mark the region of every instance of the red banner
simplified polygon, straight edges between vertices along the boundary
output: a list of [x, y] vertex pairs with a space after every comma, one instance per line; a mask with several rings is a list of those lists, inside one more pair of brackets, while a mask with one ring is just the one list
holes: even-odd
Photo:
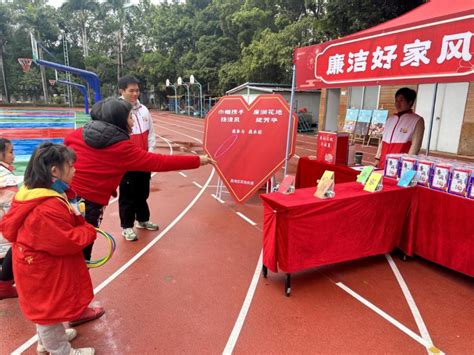
[[413, 83], [474, 81], [474, 46], [473, 42], [474, 32], [474, 15], [467, 16], [399, 29], [353, 39], [349, 38], [328, 42], [323, 44], [295, 49], [294, 60], [296, 67], [296, 88], [301, 90], [328, 87], [372, 85], [388, 85], [400, 83]]
[[[216, 170], [231, 194], [237, 202], [244, 202], [249, 198], [272, 176], [283, 166], [285, 159], [289, 117], [289, 104], [279, 95], [259, 95], [252, 104], [248, 105], [242, 96], [226, 96], [222, 98], [218, 102], [206, 116], [204, 136], [204, 150], [217, 162]], [[297, 117], [292, 114], [289, 156], [293, 155], [296, 135]]]

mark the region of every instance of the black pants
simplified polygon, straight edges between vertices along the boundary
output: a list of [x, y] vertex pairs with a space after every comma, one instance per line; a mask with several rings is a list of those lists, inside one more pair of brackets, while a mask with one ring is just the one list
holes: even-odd
[[140, 172], [132, 171], [125, 174], [120, 184], [119, 195], [119, 211], [122, 228], [132, 228], [136, 219], [139, 222], [144, 222], [149, 221], [150, 213], [147, 201], [150, 191], [150, 180], [151, 174], [148, 172]]
[[13, 280], [14, 276], [13, 277], [12, 257], [12, 248], [10, 248], [7, 252], [4, 259], [2, 263], [2, 269], [0, 272], [0, 281], [9, 281]]
[[[103, 214], [105, 207], [102, 205], [89, 201], [85, 200], [85, 220], [89, 223], [95, 227], [99, 227], [102, 220]], [[83, 253], [86, 260], [91, 260], [92, 249], [94, 243], [92, 243], [83, 249]]]

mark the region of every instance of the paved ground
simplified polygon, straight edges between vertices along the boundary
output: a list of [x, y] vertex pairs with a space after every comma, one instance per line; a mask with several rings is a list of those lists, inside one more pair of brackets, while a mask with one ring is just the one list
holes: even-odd
[[[262, 238], [262, 206], [257, 195], [244, 205], [235, 204], [227, 194], [223, 196], [223, 204], [214, 199], [216, 175], [210, 165], [197, 170], [163, 173], [153, 175], [150, 202], [153, 219], [162, 226], [159, 232], [139, 232], [140, 240], [131, 244], [120, 237], [117, 204], [114, 199], [107, 209], [102, 228], [116, 236], [118, 247], [113, 259], [102, 268], [91, 271], [96, 294], [95, 302], [104, 306], [107, 313], [101, 319], [78, 327], [79, 336], [72, 346], [94, 346], [99, 354], [171, 354], [180, 353], [207, 354], [234, 352], [238, 354], [355, 354], [382, 353], [427, 354], [420, 340], [430, 339], [436, 347], [449, 354], [469, 354], [474, 352], [474, 339], [472, 335], [474, 312], [474, 285], [472, 279], [417, 258], [404, 263], [394, 256], [394, 263], [400, 272], [414, 301], [409, 303], [388, 261], [390, 256], [379, 256], [305, 271], [292, 276], [292, 297], [283, 296], [283, 275], [270, 273], [268, 279], [260, 277]], [[162, 113], [153, 113], [160, 154], [202, 154], [203, 120]], [[0, 304], [0, 355], [18, 349], [34, 354], [29, 341], [34, 334], [34, 326], [22, 316], [17, 300], [2, 300]], [[298, 135], [296, 154], [289, 167], [290, 174], [295, 172], [298, 157], [314, 154], [317, 139], [313, 136]], [[364, 298], [365, 305], [336, 284], [341, 282]], [[363, 146], [365, 162], [369, 162], [376, 148]], [[105, 243], [98, 242], [94, 252], [97, 257], [105, 252]], [[368, 303], [383, 311], [382, 316], [369, 308]], [[243, 219], [237, 212], [254, 222], [255, 226]]]

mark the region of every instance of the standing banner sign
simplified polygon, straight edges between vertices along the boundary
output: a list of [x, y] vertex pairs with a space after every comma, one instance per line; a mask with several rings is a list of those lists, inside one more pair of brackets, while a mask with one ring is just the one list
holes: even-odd
[[[236, 201], [243, 203], [249, 198], [270, 178], [285, 164], [285, 155], [288, 130], [289, 105], [281, 95], [259, 95], [249, 106], [242, 96], [226, 96], [222, 98], [218, 102], [206, 116], [204, 135], [204, 149], [216, 162], [216, 170], [229, 191]], [[297, 121], [297, 115], [293, 113], [291, 123], [291, 136], [289, 156], [294, 155]]]
[[392, 85], [400, 83], [414, 83], [474, 81], [473, 50], [474, 27], [473, 14], [401, 28], [397, 28], [370, 35], [351, 36], [321, 44], [295, 49], [294, 60], [297, 69], [296, 88], [300, 90], [309, 90], [325, 87], [376, 85]]

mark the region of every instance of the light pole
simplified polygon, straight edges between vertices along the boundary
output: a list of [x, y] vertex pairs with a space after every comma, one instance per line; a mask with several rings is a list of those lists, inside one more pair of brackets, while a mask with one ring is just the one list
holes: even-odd
[[195, 84], [199, 86], [199, 90], [200, 94], [199, 99], [200, 116], [202, 119], [203, 115], [203, 106], [202, 89], [202, 85], [195, 79], [194, 75], [191, 75], [190, 78], [190, 85], [191, 85]]
[[188, 110], [188, 115], [190, 115], [190, 106], [189, 99], [190, 101], [189, 89], [189, 85], [183, 82], [181, 77], [178, 77], [178, 78], [177, 82], [178, 86], [184, 86], [186, 88], [187, 94], [187, 105], [188, 107], [187, 112]]
[[175, 94], [174, 98], [175, 102], [175, 111], [176, 115], [178, 113], [177, 102], [177, 90], [176, 86], [171, 84], [168, 78], [166, 81], [166, 87], [172, 87], [174, 90]]

